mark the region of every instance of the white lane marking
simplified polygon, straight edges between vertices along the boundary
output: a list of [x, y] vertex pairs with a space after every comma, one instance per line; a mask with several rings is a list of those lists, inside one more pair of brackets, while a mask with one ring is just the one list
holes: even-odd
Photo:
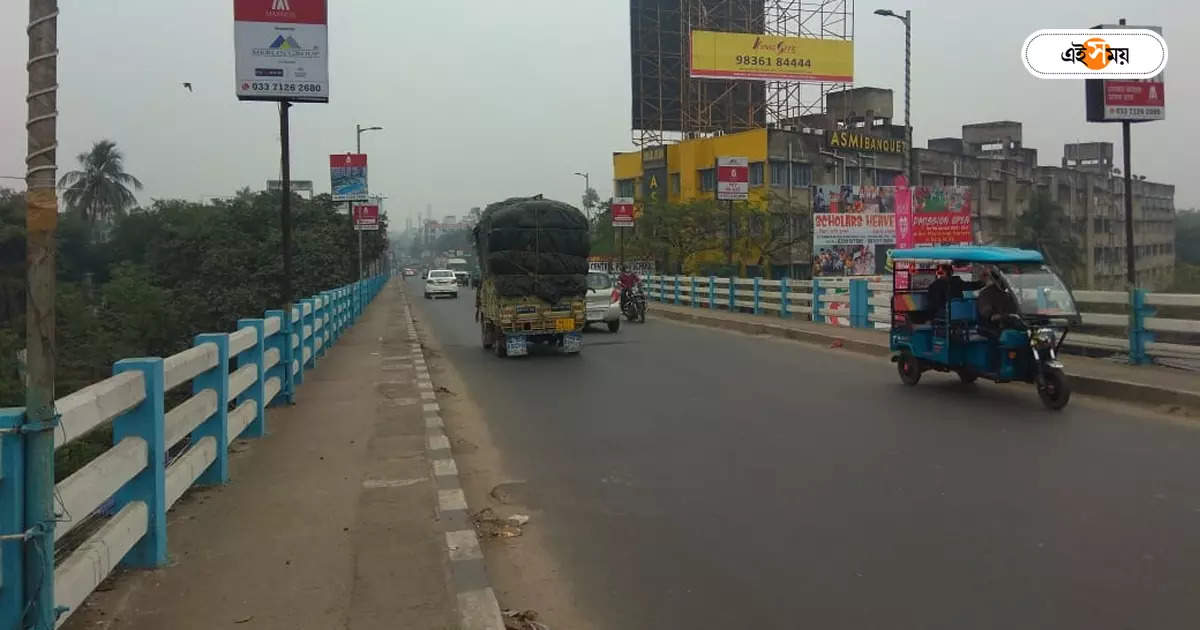
[[440, 511], [466, 510], [467, 506], [464, 493], [461, 489], [454, 489], [450, 490], [438, 490], [438, 500]]
[[451, 458], [433, 460], [433, 467], [435, 476], [453, 476], [459, 474], [455, 460]]
[[486, 588], [458, 593], [457, 597], [460, 614], [460, 627], [466, 630], [505, 630], [505, 626], [495, 594], [491, 586]]
[[445, 537], [451, 562], [482, 559], [483, 557], [479, 541], [474, 531], [469, 530], [446, 531]]
[[422, 380], [417, 382], [420, 389], [432, 389], [432, 383], [428, 380]]
[[436, 398], [435, 394], [430, 391], [423, 391], [419, 393], [421, 398], [427, 400], [435, 400]]
[[426, 412], [435, 412], [439, 411], [439, 405], [436, 403], [427, 403], [423, 405], [423, 410]]
[[439, 429], [444, 428], [444, 424], [440, 416], [427, 416], [425, 419], [426, 428], [431, 429]]
[[448, 449], [450, 448], [448, 438], [444, 435], [439, 434], [429, 436], [428, 441], [428, 446], [429, 450], [435, 450]]
[[364, 488], [395, 488], [411, 486], [427, 480], [423, 478], [416, 478], [412, 479], [365, 479], [362, 484]]

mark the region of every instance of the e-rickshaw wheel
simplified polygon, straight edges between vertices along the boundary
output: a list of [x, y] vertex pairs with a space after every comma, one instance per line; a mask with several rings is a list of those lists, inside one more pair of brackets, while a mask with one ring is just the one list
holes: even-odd
[[957, 374], [960, 380], [964, 384], [970, 384], [974, 383], [977, 379], [977, 374], [966, 370], [958, 370]]
[[1053, 410], [1061, 410], [1069, 402], [1071, 391], [1065, 375], [1060, 368], [1046, 368], [1042, 376], [1043, 381], [1037, 388], [1040, 399], [1047, 408]]
[[917, 359], [910, 353], [906, 351], [901, 353], [897, 361], [897, 367], [900, 378], [903, 383], [910, 386], [914, 386], [918, 384], [921, 376], [921, 368]]

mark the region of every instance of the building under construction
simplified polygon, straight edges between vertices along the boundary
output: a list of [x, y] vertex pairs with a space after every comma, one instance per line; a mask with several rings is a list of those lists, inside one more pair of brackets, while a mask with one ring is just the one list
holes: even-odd
[[853, 0], [631, 0], [632, 130], [636, 146], [660, 145], [667, 141], [743, 131], [823, 112], [824, 98], [827, 92], [847, 87], [841, 83], [712, 79], [690, 78], [690, 34], [693, 29], [729, 32], [852, 40], [854, 29]]

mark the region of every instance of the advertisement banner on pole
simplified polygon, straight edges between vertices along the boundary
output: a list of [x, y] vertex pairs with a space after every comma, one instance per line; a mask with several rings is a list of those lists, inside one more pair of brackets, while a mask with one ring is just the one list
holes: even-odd
[[236, 95], [239, 100], [255, 100], [309, 102], [325, 102], [329, 101], [327, 13], [326, 0], [234, 0], [234, 20]]
[[972, 192], [970, 187], [919, 186], [911, 188], [912, 194], [912, 232], [913, 246], [968, 245], [973, 243], [971, 207], [972, 203]]
[[376, 230], [380, 229], [379, 213], [379, 205], [372, 203], [357, 203], [352, 205], [353, 215], [353, 222], [355, 230]]
[[747, 200], [749, 188], [748, 177], [749, 168], [748, 157], [718, 157], [716, 167], [716, 199], [721, 200]]
[[893, 213], [895, 206], [895, 188], [886, 186], [813, 185], [813, 213]]
[[612, 227], [633, 227], [635, 222], [634, 207], [634, 199], [631, 197], [619, 197], [613, 199], [611, 207], [612, 223]]
[[331, 188], [332, 201], [352, 201], [368, 199], [367, 170], [367, 154], [330, 154]]
[[895, 179], [894, 195], [895, 231], [895, 237], [896, 247], [900, 249], [907, 249], [914, 247], [913, 228], [913, 214], [911, 189], [908, 184], [907, 176], [899, 175]]
[[802, 81], [853, 82], [853, 41], [840, 39], [766, 35], [762, 34], [691, 30], [690, 76], [694, 78], [745, 79], [771, 81]]

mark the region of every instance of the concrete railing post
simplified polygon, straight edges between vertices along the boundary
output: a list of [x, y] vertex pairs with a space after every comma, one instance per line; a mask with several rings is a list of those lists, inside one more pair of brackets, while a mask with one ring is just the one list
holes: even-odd
[[[24, 492], [24, 434], [18, 431], [25, 422], [24, 408], [0, 408], [0, 538], [0, 616], [0, 628], [22, 628], [25, 603], [23, 587], [24, 575], [24, 540], [9, 538], [23, 533], [25, 529]], [[53, 567], [42, 567], [42, 571], [52, 571]]]
[[716, 275], [709, 275], [708, 296], [708, 306], [710, 310], [715, 309], [716, 281]]
[[824, 290], [821, 286], [820, 280], [814, 276], [812, 283], [811, 318], [813, 322], [823, 323], [825, 318], [820, 314], [821, 304], [821, 299]]
[[276, 377], [280, 379], [281, 388], [279, 392], [271, 402], [269, 406], [291, 405], [294, 391], [294, 379], [291, 368], [293, 354], [290, 343], [291, 329], [290, 318], [285, 318], [282, 310], [270, 310], [265, 313], [267, 318], [278, 318], [280, 322], [280, 330], [266, 340], [266, 348], [278, 351], [280, 359], [277, 365], [266, 371], [266, 378]]
[[868, 280], [861, 278], [853, 278], [849, 280], [850, 310], [850, 318], [852, 327], [861, 328], [868, 327], [869, 321], [869, 309]]
[[728, 311], [732, 313], [736, 311], [736, 295], [737, 279], [733, 276], [729, 277], [728, 292]]
[[113, 423], [113, 445], [117, 444], [127, 437], [143, 438], [147, 446], [147, 466], [115, 493], [115, 507], [118, 511], [132, 502], [144, 502], [148, 510], [147, 532], [130, 550], [122, 562], [128, 566], [139, 567], [160, 567], [167, 563], [167, 542], [165, 480], [166, 458], [165, 439], [164, 374], [163, 359], [155, 357], [125, 359], [115, 362], [113, 374], [135, 371], [142, 372], [145, 384], [145, 397], [138, 405], [116, 417]]
[[[313, 296], [314, 309], [313, 313], [314, 357], [323, 357], [327, 350], [327, 346], [325, 334], [326, 330], [324, 325], [328, 308], [323, 295], [319, 293]], [[317, 343], [318, 339], [320, 341], [319, 348]]]
[[696, 293], [696, 277], [689, 276], [690, 285], [689, 294], [689, 305], [693, 308], [697, 306]]
[[[256, 408], [255, 418], [246, 428], [242, 435], [246, 437], [263, 437], [266, 433], [265, 388], [265, 373], [263, 360], [265, 351], [264, 336], [264, 321], [260, 319], [241, 319], [237, 324], [239, 329], [249, 327], [255, 330], [257, 339], [254, 345], [237, 355], [236, 364], [239, 369], [245, 366], [255, 366], [256, 374], [256, 381], [237, 397], [236, 406], [246, 401], [252, 401]], [[231, 436], [236, 439], [241, 436]]]
[[229, 355], [229, 335], [225, 333], [198, 334], [194, 339], [194, 346], [212, 342], [217, 348], [218, 358], [216, 365], [192, 379], [192, 389], [193, 395], [210, 388], [215, 394], [217, 402], [216, 410], [213, 414], [194, 429], [190, 435], [191, 442], [195, 443], [206, 436], [212, 436], [218, 446], [214, 461], [199, 477], [196, 483], [202, 485], [218, 485], [226, 483], [229, 478], [228, 449], [223, 446], [227, 444], [228, 417]]
[[789, 280], [787, 276], [783, 276], [780, 281], [780, 318], [790, 318], [790, 314], [789, 310], [790, 306], [789, 301]]
[[302, 303], [298, 300], [293, 306], [293, 313], [290, 324], [291, 328], [290, 337], [287, 342], [290, 349], [290, 356], [295, 362], [296, 369], [294, 373], [293, 382], [292, 401], [294, 402], [295, 389], [304, 382], [305, 362], [303, 358], [303, 330]]
[[760, 285], [760, 277], [757, 276], [753, 278], [753, 313], [757, 315], [761, 314]]
[[1147, 353], [1147, 344], [1153, 341], [1153, 334], [1145, 328], [1145, 319], [1154, 315], [1156, 310], [1146, 305], [1146, 289], [1135, 288], [1130, 290], [1129, 309], [1129, 363], [1136, 365], [1150, 363], [1151, 359]]
[[[315, 325], [315, 310], [314, 300], [310, 299], [300, 300], [301, 306], [301, 351], [302, 363], [304, 363], [304, 369], [315, 369], [317, 357], [314, 341], [316, 336]], [[306, 362], [302, 359], [306, 353], [309, 359]], [[305, 311], [309, 312], [305, 315]], [[303, 351], [307, 349], [307, 353]]]
[[679, 276], [675, 274], [674, 279], [674, 289], [673, 304], [678, 305], [680, 301], [680, 289]]

